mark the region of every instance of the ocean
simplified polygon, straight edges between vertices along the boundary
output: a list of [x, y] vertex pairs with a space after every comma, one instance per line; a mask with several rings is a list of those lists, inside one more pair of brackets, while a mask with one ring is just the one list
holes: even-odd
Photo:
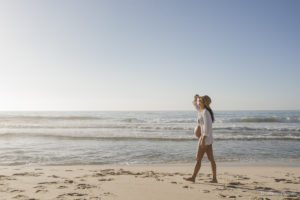
[[[197, 111], [128, 111], [62, 112], [48, 112], [0, 112], [0, 166], [15, 165], [67, 165], [112, 164], [116, 165], [151, 164], [181, 164], [194, 163], [198, 140], [193, 136], [193, 130], [197, 122]], [[216, 163], [246, 163], [250, 164], [263, 163], [288, 164], [299, 165], [300, 161], [300, 111], [215, 111], [216, 120], [213, 126], [214, 143], [213, 147]]]

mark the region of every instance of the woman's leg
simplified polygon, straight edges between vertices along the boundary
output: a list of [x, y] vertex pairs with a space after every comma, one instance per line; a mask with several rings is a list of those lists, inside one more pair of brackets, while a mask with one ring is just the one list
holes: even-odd
[[198, 147], [196, 159], [196, 163], [192, 177], [188, 178], [184, 178], [185, 180], [195, 182], [196, 177], [201, 167], [201, 162], [205, 152], [206, 152], [206, 145], [205, 147], [201, 147], [199, 144]]
[[216, 173], [216, 164], [214, 159], [212, 145], [209, 145], [207, 148], [207, 149], [206, 153], [209, 161], [210, 161], [212, 173], [213, 174], [213, 178], [212, 182], [216, 182], [215, 183], [217, 182]]
[[206, 145], [205, 147], [201, 147], [199, 144], [196, 158], [196, 164], [194, 170], [194, 172], [192, 176], [193, 178], [197, 178], [196, 177], [201, 167], [201, 162], [203, 158], [204, 154], [206, 151]]

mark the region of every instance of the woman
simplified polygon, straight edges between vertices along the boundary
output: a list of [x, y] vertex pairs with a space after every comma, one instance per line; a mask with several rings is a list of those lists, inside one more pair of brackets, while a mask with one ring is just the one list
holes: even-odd
[[[211, 100], [209, 96], [206, 95], [204, 96], [195, 95], [194, 98], [193, 104], [197, 110], [198, 112], [198, 123], [200, 124], [201, 130], [201, 137], [199, 138], [197, 154], [196, 159], [196, 163], [192, 177], [186, 178], [184, 178], [185, 180], [195, 182], [196, 177], [200, 169], [201, 165], [201, 163], [204, 153], [206, 153], [211, 165], [211, 168], [213, 175], [212, 183], [217, 183], [216, 172], [216, 164], [214, 160], [212, 145], [213, 141], [212, 128], [212, 122], [214, 122], [214, 116], [213, 112], [210, 107]], [[197, 97], [199, 100], [199, 106], [197, 103]]]

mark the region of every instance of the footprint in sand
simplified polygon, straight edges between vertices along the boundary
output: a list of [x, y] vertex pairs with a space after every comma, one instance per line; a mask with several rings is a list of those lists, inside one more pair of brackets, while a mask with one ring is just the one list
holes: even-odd
[[160, 179], [156, 177], [156, 181], [165, 181], [162, 179]]
[[61, 186], [60, 186], [56, 189], [64, 189], [69, 187], [63, 185]]
[[98, 197], [91, 197], [88, 199], [93, 200], [100, 200], [102, 198]]
[[263, 197], [256, 197], [252, 200], [272, 200], [266, 197], [265, 198]]
[[277, 182], [287, 181], [287, 179], [283, 179], [275, 178], [274, 181]]
[[77, 187], [77, 189], [87, 189], [94, 188], [97, 187], [92, 185], [86, 184], [78, 184]]
[[226, 198], [228, 196], [223, 194], [220, 193], [219, 195], [218, 193], [219, 197]]
[[124, 175], [142, 175], [142, 173], [137, 172], [139, 173], [133, 173], [135, 172], [128, 171], [121, 169], [117, 172], [117, 174]]
[[185, 174], [177, 172], [175, 173], [173, 174], [175, 175], [184, 176]]
[[47, 188], [43, 185], [38, 185], [32, 188], [44, 189]]
[[227, 187], [232, 188], [236, 188], [238, 186], [245, 185], [239, 182], [229, 182], [227, 186]]
[[24, 190], [14, 189], [9, 192], [11, 193], [19, 193], [24, 192]]
[[110, 175], [120, 175], [121, 173], [120, 172], [116, 174], [113, 169], [103, 169], [105, 170], [100, 170], [101, 173], [97, 173], [97, 174]]
[[112, 193], [108, 192], [104, 192], [104, 195], [106, 196], [110, 195], [114, 195]]
[[59, 178], [61, 177], [54, 175], [49, 176], [47, 177], [54, 178]]
[[103, 178], [102, 179], [98, 179], [98, 181], [111, 181], [115, 179], [112, 178], [106, 178], [108, 179]]
[[0, 175], [0, 180], [16, 180], [16, 178], [8, 177], [10, 176]]
[[9, 177], [5, 175], [0, 175], [0, 180], [4, 178], [5, 178]]
[[72, 180], [65, 180], [64, 183], [71, 184], [75, 182]]
[[66, 196], [78, 197], [85, 196], [88, 194], [77, 193], [73, 192], [75, 193], [70, 193], [62, 194], [56, 197], [58, 198], [62, 198]]
[[226, 190], [228, 189], [224, 186], [220, 187], [218, 187], [213, 190], [219, 190], [224, 191], [222, 190]]
[[100, 170], [101, 172], [105, 172], [114, 171], [114, 169], [103, 169], [105, 170]]
[[16, 173], [12, 175], [15, 176], [33, 176], [37, 177], [45, 173], [39, 173], [29, 172], [25, 172], [23, 173]]
[[92, 176], [94, 177], [101, 177], [106, 175], [102, 173], [101, 173], [97, 173]]
[[28, 197], [24, 195], [17, 195], [12, 198], [16, 199], [28, 199]]
[[41, 182], [37, 184], [46, 185], [57, 184], [57, 182], [53, 181], [51, 182]]
[[37, 192], [34, 193], [45, 193], [49, 191], [47, 190], [39, 190], [41, 189], [35, 191]]
[[275, 178], [274, 181], [277, 182], [282, 182], [292, 184], [300, 184], [300, 182], [295, 179], [294, 178], [294, 182], [293, 180], [285, 179], [279, 179]]
[[14, 188], [11, 188], [6, 185], [8, 184], [1, 186], [0, 188], [0, 192], [6, 192], [6, 193], [12, 190], [14, 190]]
[[254, 188], [256, 189], [254, 190], [259, 190], [268, 191], [273, 190], [273, 189], [269, 187], [264, 187], [258, 186]]

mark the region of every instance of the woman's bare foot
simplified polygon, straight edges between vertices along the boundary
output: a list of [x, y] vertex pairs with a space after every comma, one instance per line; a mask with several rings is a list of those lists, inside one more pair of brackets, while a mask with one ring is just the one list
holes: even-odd
[[217, 179], [214, 179], [209, 182], [211, 183], [218, 183]]
[[182, 178], [187, 181], [195, 182], [195, 178], [191, 177], [187, 178]]

